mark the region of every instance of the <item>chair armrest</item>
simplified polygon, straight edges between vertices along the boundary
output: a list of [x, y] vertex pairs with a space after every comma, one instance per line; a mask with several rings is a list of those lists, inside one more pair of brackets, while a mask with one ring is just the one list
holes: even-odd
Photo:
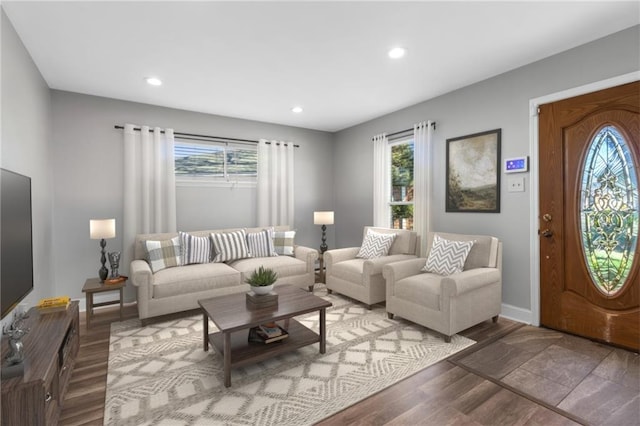
[[360, 247], [351, 247], [349, 248], [334, 249], [326, 251], [323, 255], [324, 263], [327, 268], [336, 263], [347, 260], [354, 259], [359, 251]]
[[421, 269], [426, 264], [426, 258], [413, 258], [413, 259], [395, 262], [383, 266], [383, 275], [387, 283], [388, 284], [392, 284], [404, 278], [422, 273]]
[[148, 263], [143, 260], [133, 260], [131, 263], [129, 272], [131, 283], [138, 288], [138, 294], [146, 294], [149, 299], [151, 299], [152, 295], [153, 273]]
[[441, 284], [441, 293], [443, 297], [450, 297], [460, 295], [491, 284], [501, 281], [501, 273], [499, 269], [495, 268], [474, 268], [476, 269], [467, 270], [460, 273], [451, 275], [442, 279]]
[[311, 271], [315, 271], [315, 262], [318, 258], [318, 250], [303, 246], [294, 246], [294, 256], [298, 259], [305, 261], [307, 265], [307, 272]]
[[[391, 263], [401, 262], [406, 260], [415, 259], [416, 255], [398, 254], [396, 255], [392, 255], [384, 256], [372, 259], [368, 259], [364, 261], [363, 268], [363, 275], [370, 275], [381, 274], [384, 266]], [[423, 264], [424, 267], [424, 261]]]

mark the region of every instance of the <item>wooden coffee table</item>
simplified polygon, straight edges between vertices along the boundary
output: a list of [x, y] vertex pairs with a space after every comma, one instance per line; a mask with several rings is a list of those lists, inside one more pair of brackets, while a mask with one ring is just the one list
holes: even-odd
[[[331, 303], [300, 288], [285, 284], [274, 289], [279, 295], [277, 306], [257, 308], [247, 304], [245, 292], [202, 300], [198, 302], [203, 312], [203, 328], [204, 350], [208, 351], [210, 343], [222, 353], [224, 362], [224, 387], [231, 387], [231, 368], [261, 361], [298, 348], [319, 342], [319, 353], [326, 353], [326, 308], [332, 306]], [[283, 321], [289, 336], [281, 341], [267, 344], [248, 343], [248, 332], [250, 328], [273, 321]], [[319, 335], [298, 322], [292, 317], [319, 310]], [[208, 324], [210, 318], [220, 331], [210, 334]]]

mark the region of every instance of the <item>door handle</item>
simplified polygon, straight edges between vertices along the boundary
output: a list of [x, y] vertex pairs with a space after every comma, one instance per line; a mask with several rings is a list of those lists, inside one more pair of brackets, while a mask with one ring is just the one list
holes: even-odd
[[548, 238], [552, 237], [553, 233], [554, 232], [547, 228], [539, 232], [543, 237]]

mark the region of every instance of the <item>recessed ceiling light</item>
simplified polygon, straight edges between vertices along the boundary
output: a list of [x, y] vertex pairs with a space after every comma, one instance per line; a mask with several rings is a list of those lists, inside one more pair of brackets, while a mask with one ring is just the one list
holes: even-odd
[[154, 77], [149, 77], [145, 79], [147, 80], [146, 81], [149, 85], [158, 86], [162, 85], [162, 81], [158, 78]]
[[391, 49], [388, 53], [389, 57], [395, 59], [400, 58], [404, 56], [407, 50], [401, 47], [396, 47]]
[[303, 108], [299, 106], [293, 106], [295, 107], [291, 108], [291, 111], [295, 113], [299, 113], [303, 112]]

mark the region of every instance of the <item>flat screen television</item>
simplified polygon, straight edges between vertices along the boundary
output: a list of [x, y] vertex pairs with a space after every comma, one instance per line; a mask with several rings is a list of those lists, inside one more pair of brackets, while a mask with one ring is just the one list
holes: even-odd
[[2, 319], [33, 290], [33, 258], [32, 223], [31, 178], [4, 169], [0, 169], [0, 295], [1, 317]]

